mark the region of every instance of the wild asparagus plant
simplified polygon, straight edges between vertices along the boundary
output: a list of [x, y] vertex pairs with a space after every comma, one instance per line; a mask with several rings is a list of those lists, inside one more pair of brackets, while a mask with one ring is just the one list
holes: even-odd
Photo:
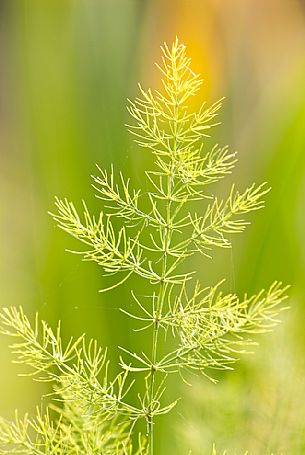
[[[151, 341], [151, 352], [133, 352], [121, 347], [120, 373], [113, 379], [109, 378], [107, 354], [92, 340], [87, 343], [84, 335], [63, 347], [59, 326], [54, 332], [45, 321], [36, 320], [33, 327], [21, 308], [4, 308], [1, 313], [1, 332], [22, 339], [12, 346], [19, 361], [31, 367], [32, 374], [37, 380], [53, 382], [54, 399], [62, 401], [61, 407], [51, 402], [44, 412], [38, 409], [36, 418], [16, 416], [15, 422], [1, 421], [0, 444], [2, 453], [69, 454], [154, 454], [154, 428], [157, 417], [170, 412], [177, 402], [166, 402], [166, 382], [168, 375], [191, 370], [213, 379], [213, 369], [230, 369], [239, 356], [253, 340], [252, 335], [270, 330], [276, 323], [286, 292], [279, 282], [272, 284], [269, 290], [239, 299], [235, 294], [223, 294], [219, 289], [221, 284], [203, 289], [198, 281], [194, 283], [194, 271], [190, 270], [190, 258], [197, 253], [209, 257], [214, 247], [231, 248], [230, 235], [242, 232], [249, 222], [244, 219], [244, 214], [264, 207], [263, 197], [269, 190], [266, 184], [252, 185], [241, 193], [232, 186], [227, 199], [220, 199], [210, 192], [210, 186], [230, 173], [236, 161], [236, 155], [226, 147], [215, 146], [207, 151], [204, 140], [215, 123], [215, 118], [221, 106], [221, 100], [208, 107], [204, 102], [196, 113], [190, 110], [189, 103], [202, 84], [200, 77], [191, 70], [185, 46], [176, 39], [171, 47], [162, 46], [162, 62], [157, 66], [162, 74], [162, 89], [154, 91], [139, 86], [140, 95], [127, 105], [134, 122], [128, 127], [139, 145], [154, 155], [154, 169], [145, 172], [147, 190], [135, 190], [121, 172], [116, 176], [113, 167], [108, 172], [99, 168], [93, 184], [97, 195], [104, 203], [104, 210], [93, 216], [85, 205], [82, 217], [71, 201], [56, 199], [57, 212], [53, 216], [60, 227], [84, 244], [83, 258], [98, 263], [105, 275], [117, 275], [116, 285], [107, 286], [106, 291], [124, 282], [132, 275], [141, 276], [150, 290], [150, 298], [144, 301], [134, 289], [130, 292], [137, 309], [133, 315], [124, 307], [120, 308]], [[129, 389], [140, 387], [144, 380], [144, 390], [137, 403], [130, 401]], [[142, 420], [147, 423], [147, 433], [141, 436], [137, 423]], [[117, 230], [114, 217], [122, 224]]]

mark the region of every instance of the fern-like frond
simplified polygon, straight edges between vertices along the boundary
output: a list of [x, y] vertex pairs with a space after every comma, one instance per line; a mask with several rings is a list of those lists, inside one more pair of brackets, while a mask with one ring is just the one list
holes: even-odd
[[172, 157], [178, 156], [180, 151], [190, 147], [205, 135], [205, 131], [214, 125], [213, 120], [221, 106], [220, 101], [213, 104], [210, 108], [206, 108], [204, 102], [197, 113], [189, 112], [188, 100], [198, 91], [202, 83], [200, 76], [194, 73], [190, 67], [191, 60], [186, 54], [186, 47], [176, 39], [170, 49], [166, 44], [161, 48], [163, 53], [162, 64], [157, 66], [163, 75], [162, 81], [164, 92], [156, 90], [153, 92], [150, 88], [146, 91], [139, 85], [141, 98], [136, 98], [135, 102], [129, 101], [128, 110], [136, 121], [136, 125], [128, 125], [131, 133], [136, 136], [136, 140], [141, 146], [151, 148], [156, 155]]
[[247, 346], [253, 344], [253, 335], [268, 331], [278, 323], [278, 315], [284, 308], [280, 305], [286, 297], [285, 293], [287, 289], [282, 287], [280, 283], [274, 283], [267, 292], [262, 291], [258, 294], [248, 298], [246, 295], [242, 301], [234, 294], [225, 295], [216, 292], [217, 287], [211, 289], [206, 295], [202, 296], [202, 292], [196, 286], [193, 298], [188, 296], [184, 304], [180, 295], [175, 304], [163, 322], [168, 324], [180, 341], [180, 347], [174, 352], [165, 357], [160, 363], [161, 367], [170, 370], [182, 366], [200, 370], [207, 376], [207, 369], [232, 369], [231, 365], [237, 360], [240, 354], [246, 352]]
[[116, 455], [147, 455], [147, 450], [146, 438], [139, 434], [137, 448], [133, 443], [125, 425], [116, 421], [106, 420], [97, 422], [90, 417], [81, 414], [82, 409], [77, 409], [79, 414], [71, 416], [71, 412], [67, 412], [66, 407], [70, 403], [65, 401], [65, 408], [59, 411], [52, 419], [48, 408], [43, 414], [37, 407], [36, 417], [30, 417], [26, 414], [21, 419], [16, 412], [14, 421], [0, 419], [0, 453], [5, 454], [44, 455]]
[[156, 163], [162, 173], [182, 181], [187, 185], [189, 192], [192, 185], [214, 182], [230, 171], [235, 162], [234, 155], [223, 151], [213, 152], [201, 158], [201, 145], [197, 144], [205, 137], [208, 130], [217, 124], [214, 119], [221, 106], [221, 100], [215, 103], [210, 107], [206, 107], [204, 102], [198, 112], [190, 112], [188, 100], [198, 91], [202, 83], [201, 78], [190, 69], [191, 60], [186, 54], [186, 47], [176, 39], [171, 48], [165, 44], [162, 48], [163, 56], [161, 65], [157, 65], [163, 76], [162, 81], [163, 91], [149, 89], [145, 91], [140, 85], [140, 96], [133, 101], [129, 101], [128, 111], [135, 120], [135, 124], [128, 126], [130, 131], [136, 138], [136, 142], [142, 147], [151, 149], [156, 156]]
[[209, 205], [204, 215], [200, 216], [196, 215], [192, 218], [192, 222], [194, 230], [191, 239], [182, 242], [183, 247], [187, 243], [194, 243], [198, 250], [206, 254], [206, 250], [214, 246], [226, 248], [231, 248], [231, 241], [227, 238], [227, 234], [233, 234], [242, 232], [250, 222], [239, 217], [250, 212], [258, 210], [265, 206], [262, 197], [268, 193], [270, 189], [265, 183], [257, 186], [253, 184], [242, 193], [235, 191], [235, 186], [232, 187], [229, 197], [224, 201], [215, 197], [213, 203]]
[[83, 222], [72, 202], [56, 199], [56, 205], [58, 209], [58, 214], [52, 214], [53, 218], [57, 221], [60, 228], [87, 245], [91, 247], [89, 251], [80, 252], [86, 260], [94, 261], [101, 265], [106, 274], [112, 274], [118, 272], [129, 272], [137, 274], [152, 281], [157, 281], [161, 278], [154, 271], [150, 263], [147, 268], [144, 266], [145, 258], [143, 260], [143, 250], [139, 244], [137, 236], [133, 238], [128, 237], [124, 226], [117, 233], [109, 217], [105, 218], [101, 212], [98, 219], [91, 216], [85, 204], [84, 207]]
[[52, 368], [64, 365], [76, 359], [78, 351], [82, 350], [83, 336], [79, 337], [76, 341], [71, 338], [65, 349], [62, 345], [60, 330], [60, 323], [55, 332], [51, 329], [45, 321], [41, 321], [40, 325], [36, 314], [35, 322], [33, 328], [22, 308], [11, 307], [9, 308], [2, 308], [0, 314], [0, 333], [20, 340], [10, 346], [17, 357], [15, 362], [24, 364], [30, 366], [32, 370], [31, 375], [40, 376], [39, 380], [52, 380]]
[[[202, 148], [198, 149], [189, 149], [180, 155], [176, 167], [177, 168], [176, 172], [184, 184], [191, 184], [196, 187], [216, 182], [226, 175], [230, 173], [236, 161], [236, 153], [230, 153], [227, 146], [222, 148], [215, 145], [210, 152], [202, 155]], [[187, 187], [189, 191], [192, 191], [192, 187]], [[165, 171], [169, 172], [169, 168]]]
[[79, 452], [73, 447], [70, 429], [62, 431], [60, 418], [56, 423], [51, 421], [48, 410], [43, 416], [37, 407], [37, 413], [35, 418], [31, 418], [26, 414], [21, 419], [16, 411], [14, 421], [8, 421], [1, 418], [0, 423], [0, 453], [5, 454], [17, 454], [42, 455], [46, 454], [55, 455], [68, 455], [69, 452], [72, 455], [77, 455]]
[[[110, 275], [120, 272], [130, 272], [117, 284], [120, 284], [133, 273], [147, 279], [154, 284], [162, 282], [173, 283], [179, 284], [184, 282], [193, 273], [181, 274], [173, 274], [171, 269], [161, 275], [155, 270], [153, 262], [147, 259], [143, 252], [147, 247], [138, 241], [142, 231], [140, 230], [135, 237], [128, 237], [126, 229], [123, 225], [119, 231], [115, 230], [110, 218], [104, 216], [100, 213], [98, 220], [91, 216], [85, 204], [84, 207], [83, 222], [72, 202], [56, 199], [56, 205], [58, 209], [58, 214], [52, 214], [53, 218], [57, 221], [59, 227], [91, 248], [85, 251], [75, 252], [84, 256], [84, 259], [96, 262], [103, 268], [105, 274]], [[174, 230], [179, 229], [180, 223], [169, 225], [165, 229]], [[163, 255], [163, 249], [155, 243], [156, 251]], [[182, 258], [187, 257], [187, 252], [179, 254]], [[152, 208], [155, 216], [155, 221], [157, 224], [156, 216], [157, 209]]]
[[138, 224], [142, 220], [147, 224], [152, 223], [154, 226], [158, 226], [156, 218], [146, 213], [139, 208], [139, 199], [141, 195], [141, 190], [130, 190], [130, 183], [129, 179], [125, 180], [122, 173], [120, 173], [120, 187], [115, 181], [114, 171], [112, 166], [109, 173], [97, 166], [100, 174], [97, 176], [93, 176], [94, 183], [93, 187], [97, 190], [97, 197], [107, 203], [106, 208], [111, 210], [107, 215], [115, 215], [126, 220], [128, 224], [133, 226]]
[[[173, 189], [172, 200], [176, 202], [185, 202], [189, 201], [200, 200], [206, 196], [203, 190], [205, 185], [217, 182], [231, 172], [236, 162], [236, 153], [230, 153], [227, 146], [223, 147], [215, 145], [210, 152], [203, 154], [203, 145], [199, 148], [189, 148], [181, 152], [175, 161], [174, 165], [170, 162], [166, 162], [157, 158], [156, 163], [160, 170], [159, 172], [150, 172], [148, 176], [150, 181], [157, 190], [156, 198], [167, 199], [164, 187], [162, 176], [176, 177], [176, 183]], [[157, 175], [157, 179], [153, 179], [153, 175]]]
[[108, 363], [105, 351], [98, 347], [96, 341], [91, 340], [86, 345], [84, 335], [76, 340], [70, 339], [66, 347], [62, 346], [59, 324], [55, 333], [44, 320], [39, 324], [37, 316], [33, 327], [21, 308], [3, 308], [0, 313], [0, 333], [21, 339], [10, 346], [17, 357], [17, 362], [29, 366], [32, 371], [29, 375], [34, 375], [39, 381], [53, 381], [57, 387], [57, 395], [62, 390], [69, 389], [70, 399], [82, 406], [82, 414], [94, 414], [108, 418], [121, 414], [127, 415], [131, 418], [137, 418], [140, 410], [126, 403], [124, 399], [132, 384], [127, 385], [127, 372], [120, 374], [111, 381], [108, 377]]

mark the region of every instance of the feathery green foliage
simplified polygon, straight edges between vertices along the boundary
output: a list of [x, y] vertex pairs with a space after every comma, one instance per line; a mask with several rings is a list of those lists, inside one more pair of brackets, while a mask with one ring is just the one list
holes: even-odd
[[[151, 340], [151, 352], [132, 352], [121, 346], [121, 373], [114, 378], [109, 378], [107, 353], [92, 340], [87, 342], [84, 335], [63, 347], [59, 327], [54, 332], [46, 322], [36, 319], [33, 328], [21, 308], [3, 309], [0, 315], [2, 333], [21, 339], [12, 345], [18, 361], [30, 367], [32, 375], [38, 380], [53, 382], [54, 399], [45, 412], [38, 410], [35, 418], [16, 416], [14, 423], [0, 422], [0, 445], [2, 453], [95, 454], [154, 454], [154, 419], [172, 410], [176, 402], [166, 402], [166, 382], [168, 374], [179, 373], [184, 380], [186, 370], [199, 372], [213, 380], [213, 369], [231, 369], [234, 363], [253, 341], [255, 334], [268, 331], [277, 323], [286, 289], [276, 282], [266, 291], [239, 299], [235, 294], [223, 294], [220, 290], [221, 283], [209, 288], [202, 288], [199, 282], [193, 284], [194, 271], [190, 271], [186, 259], [198, 253], [210, 257], [215, 247], [227, 248], [231, 246], [231, 234], [242, 232], [249, 222], [243, 216], [264, 206], [263, 197], [269, 190], [265, 184], [253, 185], [241, 192], [232, 187], [227, 198], [219, 199], [210, 192], [209, 186], [232, 172], [237, 156], [226, 147], [215, 146], [207, 151], [204, 140], [216, 122], [216, 116], [221, 106], [221, 100], [208, 107], [204, 102], [196, 113], [190, 109], [190, 99], [200, 88], [202, 81], [191, 69], [185, 46], [176, 40], [170, 49], [166, 44], [162, 47], [162, 62], [158, 67], [162, 74], [162, 91], [145, 90], [139, 85], [140, 95], [127, 106], [134, 121], [128, 127], [139, 146], [152, 152], [155, 158], [155, 168], [144, 173], [150, 190], [133, 189], [121, 172], [116, 176], [112, 166], [109, 172], [99, 168], [93, 185], [104, 206], [103, 211], [92, 216], [84, 202], [83, 214], [79, 214], [72, 202], [56, 198], [57, 212], [52, 215], [60, 227], [85, 245], [79, 253], [84, 259], [96, 262], [106, 276], [117, 275], [117, 282], [101, 291], [107, 291], [127, 280], [133, 273], [145, 280], [150, 291], [150, 301], [143, 302], [136, 292], [131, 293], [137, 309], [135, 314], [121, 308]], [[144, 384], [144, 393], [139, 395], [138, 403], [130, 403], [129, 389]], [[141, 421], [147, 422], [146, 435], [141, 435], [137, 424]]]

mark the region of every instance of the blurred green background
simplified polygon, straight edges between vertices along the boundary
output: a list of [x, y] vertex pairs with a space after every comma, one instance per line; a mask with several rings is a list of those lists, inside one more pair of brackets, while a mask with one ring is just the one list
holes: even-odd
[[[169, 394], [183, 397], [176, 411], [169, 417], [162, 418], [158, 426], [157, 453], [207, 454], [214, 440], [219, 449], [227, 448], [229, 455], [248, 449], [254, 454], [273, 454], [300, 455], [305, 454], [305, 329], [305, 209], [305, 2], [300, 0], [85, 0], [0, 0], [0, 232], [1, 240], [0, 283], [1, 305], [23, 305], [31, 315], [38, 310], [42, 318], [54, 323], [61, 318], [65, 336], [87, 333], [109, 346], [114, 365], [117, 359], [116, 345], [141, 345], [141, 335], [134, 334], [123, 316], [117, 310], [121, 301], [129, 301], [130, 282], [112, 294], [98, 294], [103, 279], [98, 267], [65, 252], [65, 248], [73, 248], [74, 242], [57, 229], [47, 212], [53, 208], [54, 195], [79, 201], [84, 197], [90, 208], [98, 210], [100, 206], [92, 193], [90, 174], [95, 173], [95, 163], [107, 168], [112, 162], [117, 169], [124, 168], [139, 184], [148, 159], [145, 152], [136, 148], [123, 125], [128, 121], [125, 99], [135, 95], [139, 79], [145, 87], [156, 84], [159, 76], [153, 64], [159, 58], [162, 41], [172, 42], [176, 35], [187, 45], [196, 72], [202, 73], [205, 83], [200, 95], [210, 101], [226, 96], [220, 127], [214, 130], [215, 141], [239, 151], [239, 162], [233, 178], [241, 189], [253, 181], [268, 181], [272, 187], [265, 209], [254, 216], [252, 226], [234, 241], [233, 251], [217, 251], [214, 261], [199, 259], [195, 266], [205, 284], [213, 284], [225, 276], [229, 290], [240, 293], [256, 291], [277, 279], [290, 284], [290, 311], [285, 314], [284, 322], [272, 335], [263, 337], [254, 355], [244, 358], [233, 373], [224, 374], [217, 386], [195, 376], [192, 387], [173, 384]], [[20, 369], [11, 364], [6, 338], [0, 338], [0, 414], [8, 418], [17, 406], [21, 412], [33, 411], [45, 388], [27, 378], [16, 377]]]

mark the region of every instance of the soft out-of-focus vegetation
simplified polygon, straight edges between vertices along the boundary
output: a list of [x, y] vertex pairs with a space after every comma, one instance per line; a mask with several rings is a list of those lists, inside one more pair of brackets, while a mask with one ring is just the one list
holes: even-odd
[[[30, 311], [39, 310], [41, 317], [55, 321], [60, 317], [65, 335], [86, 332], [113, 348], [118, 344], [127, 345], [137, 340], [116, 308], [120, 299], [129, 299], [128, 283], [109, 298], [97, 292], [103, 280], [94, 264], [82, 264], [63, 250], [74, 246], [54, 225], [46, 211], [52, 208], [54, 194], [79, 200], [86, 193], [89, 207], [98, 207], [99, 203], [88, 194], [89, 174], [94, 172], [95, 162], [106, 168], [112, 162], [119, 168], [121, 162], [127, 163], [136, 183], [151, 158], [132, 143], [123, 126], [127, 119], [125, 99], [134, 95], [137, 81], [142, 80], [147, 86], [156, 80], [156, 73], [150, 70], [163, 41], [172, 41], [176, 34], [188, 45], [195, 69], [203, 74], [207, 98], [211, 101], [223, 95], [227, 98], [222, 116], [223, 126], [218, 127], [219, 143], [240, 151], [236, 179], [243, 186], [252, 181], [268, 180], [273, 189], [267, 199], [267, 207], [255, 216], [252, 227], [240, 239], [233, 239], [233, 252], [220, 252], [214, 261], [203, 260], [195, 264], [205, 283], [211, 284], [228, 275], [227, 288], [238, 292], [255, 291], [277, 279], [291, 284], [291, 311], [281, 328], [257, 348], [253, 358], [245, 360], [235, 372], [220, 377], [220, 384], [215, 386], [195, 377], [179, 407], [175, 422], [163, 419], [164, 430], [159, 442], [159, 453], [187, 452], [186, 447], [192, 446], [194, 454], [205, 453], [215, 440], [219, 451], [225, 448], [242, 453], [248, 447], [255, 455], [267, 452], [301, 455], [305, 451], [303, 395], [305, 342], [302, 324], [305, 312], [304, 274], [305, 270], [304, 216], [305, 78], [305, 7], [302, 1], [287, 2], [283, 0], [224, 2], [220, 0], [169, 1], [103, 0], [98, 2], [2, 0], [0, 7], [0, 138], [0, 217], [1, 249], [0, 284], [2, 306], [23, 304]], [[10, 416], [14, 408], [33, 409], [41, 390], [28, 379], [15, 377], [18, 368], [10, 364], [7, 346], [2, 338], [0, 351], [1, 371], [1, 415]]]

